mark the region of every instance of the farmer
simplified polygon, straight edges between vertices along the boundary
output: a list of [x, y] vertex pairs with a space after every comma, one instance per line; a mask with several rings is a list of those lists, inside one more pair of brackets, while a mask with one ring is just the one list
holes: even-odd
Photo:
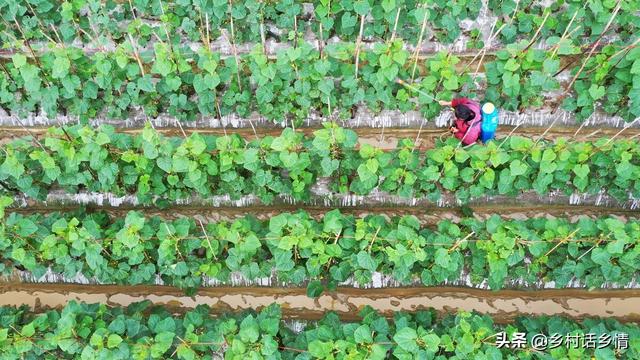
[[469, 145], [477, 142], [481, 136], [482, 116], [479, 103], [476, 102], [467, 98], [454, 98], [451, 102], [442, 100], [438, 101], [440, 105], [453, 107], [455, 111], [455, 125], [450, 128], [450, 130], [456, 138], [460, 139], [463, 145]]

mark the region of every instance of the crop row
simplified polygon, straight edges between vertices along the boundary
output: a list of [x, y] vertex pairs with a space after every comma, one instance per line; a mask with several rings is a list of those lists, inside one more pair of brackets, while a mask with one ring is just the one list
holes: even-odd
[[435, 228], [422, 227], [415, 216], [395, 217], [389, 220], [379, 215], [356, 217], [333, 210], [324, 214], [321, 220], [315, 220], [305, 212], [279, 214], [264, 222], [250, 215], [235, 220], [204, 224], [187, 218], [172, 221], [154, 217], [146, 218], [138, 212], [129, 212], [125, 218], [112, 218], [103, 213], [81, 214], [21, 215], [13, 212], [5, 219], [0, 236], [0, 250], [3, 254], [2, 273], [10, 276], [16, 269], [27, 270], [37, 280], [50, 270], [70, 280], [79, 273], [101, 284], [154, 284], [159, 276], [164, 284], [193, 289], [206, 285], [207, 278], [228, 284], [232, 273], [241, 273], [247, 281], [274, 276], [281, 282], [299, 285], [312, 280], [307, 290], [310, 296], [319, 296], [325, 286], [332, 288], [348, 280], [364, 285], [371, 283], [374, 271], [385, 275], [404, 285], [421, 282], [425, 287], [458, 282], [467, 275], [474, 287], [485, 283], [493, 290], [516, 284], [538, 285], [553, 281], [558, 288], [577, 283], [591, 288], [602, 287], [605, 283], [623, 286], [637, 281], [640, 268], [640, 221], [623, 222], [613, 217], [590, 219], [585, 217], [576, 222], [560, 219], [505, 220], [496, 215], [484, 221], [466, 217], [457, 223], [441, 220]]
[[[18, 308], [0, 307], [0, 354], [5, 359], [170, 359], [186, 360], [219, 358], [232, 359], [427, 359], [464, 358], [501, 359], [556, 359], [560, 358], [633, 359], [640, 357], [640, 328], [635, 324], [623, 324], [611, 319], [588, 319], [578, 322], [559, 317], [523, 317], [507, 325], [497, 325], [490, 316], [464, 312], [438, 319], [433, 311], [422, 311], [415, 314], [397, 313], [390, 321], [369, 308], [361, 310], [362, 321], [343, 323], [335, 313], [329, 313], [317, 322], [307, 324], [298, 333], [292, 330], [283, 322], [281, 310], [277, 305], [268, 306], [258, 313], [213, 317], [208, 306], [201, 306], [183, 315], [175, 315], [160, 307], [152, 307], [148, 302], [136, 303], [125, 308], [109, 307], [105, 305], [70, 302], [61, 310], [52, 310], [37, 314], [25, 307]], [[531, 339], [536, 334], [560, 334], [560, 346], [550, 346], [545, 350], [531, 349]], [[522, 348], [496, 345], [501, 340], [495, 336], [503, 331], [510, 337], [517, 332], [527, 334]], [[578, 342], [565, 345], [563, 340], [570, 335], [578, 339], [589, 335], [596, 346], [587, 347]]]
[[541, 194], [557, 191], [570, 195], [577, 192], [605, 193], [621, 201], [640, 196], [640, 143], [631, 139], [602, 139], [592, 142], [573, 142], [562, 138], [549, 142], [513, 136], [482, 146], [461, 147], [456, 139], [449, 139], [424, 152], [416, 150], [413, 139], [400, 139], [397, 149], [386, 152], [367, 144], [358, 145], [358, 137], [354, 131], [328, 123], [310, 137], [286, 127], [279, 137], [268, 136], [248, 141], [237, 135], [203, 136], [196, 133], [184, 138], [166, 137], [147, 126], [140, 135], [117, 133], [112, 127], [104, 126], [97, 129], [79, 125], [65, 128], [51, 128], [41, 140], [26, 137], [9, 141], [0, 153], [0, 189], [7, 194], [21, 194], [43, 201], [52, 190], [61, 189], [68, 193], [91, 192], [111, 193], [116, 195], [135, 194], [140, 203], [162, 205], [194, 195], [205, 197], [228, 194], [233, 200], [252, 193], [268, 204], [279, 194], [289, 194], [299, 200], [307, 200], [319, 178], [326, 178], [330, 191], [366, 195], [377, 189], [404, 197], [426, 197], [432, 201], [438, 200], [443, 192], [453, 192], [463, 203], [473, 197], [496, 194], [515, 196], [523, 191], [534, 190]]
[[[223, 58], [217, 53], [202, 47], [195, 52], [169, 48], [168, 44], [156, 43], [153, 51], [142, 53], [130, 47], [88, 55], [76, 48], [57, 48], [36, 58], [18, 54], [0, 64], [0, 108], [20, 117], [30, 112], [54, 116], [61, 114], [78, 116], [83, 120], [102, 116], [121, 119], [141, 109], [150, 117], [166, 114], [185, 120], [193, 120], [200, 116], [221, 117], [233, 113], [245, 118], [256, 112], [272, 121], [299, 124], [313, 114], [351, 118], [354, 107], [365, 105], [374, 113], [384, 110], [419, 110], [427, 118], [434, 118], [442, 109], [435, 100], [397, 84], [400, 79], [439, 99], [448, 99], [461, 95], [491, 101], [505, 110], [535, 109], [543, 106], [548, 95], [560, 91], [563, 108], [576, 113], [577, 119], [585, 119], [597, 109], [630, 120], [640, 116], [640, 50], [632, 41], [608, 45], [594, 56], [561, 66], [561, 56], [591, 51], [558, 39], [550, 49], [534, 49], [528, 41], [512, 44], [497, 52], [495, 59], [484, 64], [486, 78], [474, 77], [476, 64], [467, 63], [461, 70], [460, 58], [444, 51], [425, 59], [417, 58], [404, 48], [402, 40], [398, 39], [363, 50], [358, 43], [332, 43], [320, 51], [305, 43], [278, 51], [275, 59], [266, 55], [259, 44], [250, 53]], [[573, 79], [562, 87], [558, 78], [566, 66]]]
[[[140, 47], [157, 40], [177, 46], [184, 40], [205, 42], [222, 37], [225, 29], [229, 43], [259, 42], [268, 39], [290, 41], [312, 31], [317, 39], [336, 37], [351, 41], [359, 37], [370, 40], [386, 40], [395, 35], [418, 43], [422, 27], [429, 28], [422, 35], [424, 41], [454, 42], [464, 31], [470, 38], [468, 47], [483, 48], [480, 32], [487, 29], [462, 29], [461, 22], [478, 18], [482, 5], [480, 0], [449, 1], [437, 0], [420, 1], [410, 0], [360, 1], [346, 0], [335, 1], [321, 0], [312, 1], [290, 0], [276, 2], [219, 0], [208, 2], [192, 1], [168, 2], [144, 0], [127, 1], [44, 1], [34, 5], [14, 0], [1, 0], [0, 5], [4, 20], [0, 27], [0, 39], [7, 44], [23, 45], [25, 41], [47, 41], [71, 45], [75, 43], [92, 43], [96, 45], [113, 42], [125, 42], [132, 37], [137, 39]], [[490, 0], [486, 17], [499, 16], [494, 29], [502, 28], [499, 38], [505, 44], [529, 37], [541, 26], [540, 37], [547, 38], [568, 33], [570, 38], [583, 38], [591, 42], [602, 33], [615, 7], [615, 1], [597, 1], [585, 7], [581, 0], [553, 1], [543, 5], [531, 0]], [[640, 3], [636, 0], [621, 1], [621, 8], [613, 23], [613, 29], [621, 39], [628, 39], [640, 26], [636, 18]], [[304, 7], [305, 3], [312, 6], [311, 12]]]

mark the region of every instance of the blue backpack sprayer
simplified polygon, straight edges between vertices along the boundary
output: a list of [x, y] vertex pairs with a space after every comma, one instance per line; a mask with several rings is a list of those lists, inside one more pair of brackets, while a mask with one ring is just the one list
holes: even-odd
[[482, 142], [485, 143], [495, 138], [495, 132], [497, 128], [499, 120], [498, 114], [498, 110], [492, 103], [488, 102], [483, 104], [481, 110], [482, 114], [481, 137]]
[[[484, 144], [491, 140], [495, 140], [495, 134], [499, 121], [498, 110], [491, 102], [487, 102], [482, 105], [481, 110], [482, 121], [481, 128], [481, 139]], [[408, 84], [399, 78], [396, 82], [431, 99], [437, 101], [434, 97]]]

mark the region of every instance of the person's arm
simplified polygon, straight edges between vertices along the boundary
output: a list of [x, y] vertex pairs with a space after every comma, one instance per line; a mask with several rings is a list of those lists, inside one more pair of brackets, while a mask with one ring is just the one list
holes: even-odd
[[[454, 134], [454, 135], [457, 139], [462, 140], [466, 133], [468, 128], [468, 124], [464, 121], [456, 120], [455, 123], [455, 127], [457, 130]], [[466, 137], [465, 140], [466, 142]]]
[[[480, 136], [481, 132], [481, 125], [480, 123], [476, 123], [472, 126], [467, 129], [466, 133], [466, 137], [463, 132], [463, 136], [459, 138], [462, 140], [463, 145], [469, 145], [477, 142]], [[457, 133], [456, 136], [457, 138]]]
[[455, 107], [458, 105], [463, 104], [467, 104], [465, 103], [469, 100], [466, 98], [455, 98], [450, 101], [442, 100], [440, 100], [438, 101], [441, 106], [446, 106]]

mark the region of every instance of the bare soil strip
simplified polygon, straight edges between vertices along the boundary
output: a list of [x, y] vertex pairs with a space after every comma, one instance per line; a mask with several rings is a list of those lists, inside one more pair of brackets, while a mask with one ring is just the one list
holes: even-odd
[[[180, 127], [187, 131], [197, 129], [201, 132], [214, 131], [218, 133], [242, 131], [250, 135], [266, 133], [273, 131], [281, 131], [283, 126], [291, 126], [291, 121], [286, 119], [276, 122], [265, 118], [254, 112], [247, 119], [233, 114], [226, 115], [221, 118], [206, 116], [187, 121], [180, 121], [176, 118], [166, 114], [150, 119], [141, 111], [132, 111], [126, 119], [110, 119], [100, 115], [88, 121], [89, 125], [96, 126], [107, 124], [123, 130], [130, 129], [135, 132], [149, 122], [156, 128], [182, 135]], [[578, 123], [574, 114], [555, 107], [554, 103], [550, 103], [539, 109], [531, 109], [523, 113], [512, 111], [500, 110], [500, 132], [504, 131], [502, 126], [520, 126], [519, 130], [531, 127], [538, 130], [540, 134], [548, 127], [556, 128], [565, 127], [574, 131], [566, 130], [572, 134], [578, 130], [579, 136], [584, 136], [592, 132], [608, 128], [622, 128], [627, 127], [640, 128], [640, 122], [625, 122], [623, 118], [596, 111], [582, 123]], [[382, 132], [393, 128], [416, 129], [439, 129], [446, 130], [453, 117], [451, 111], [443, 111], [434, 119], [425, 119], [419, 111], [402, 112], [391, 110], [384, 110], [378, 113], [372, 113], [364, 106], [359, 106], [354, 111], [351, 119], [341, 119], [337, 116], [324, 117], [313, 111], [306, 120], [295, 128], [321, 128], [323, 123], [335, 120], [341, 127], [356, 128], [374, 128]], [[75, 116], [58, 115], [52, 118], [40, 114], [10, 115], [0, 110], [0, 131], [4, 128], [9, 131], [17, 129], [24, 131], [22, 127], [33, 127], [35, 131], [41, 131], [50, 126], [70, 125], [79, 123], [79, 119]]]
[[[385, 150], [391, 150], [396, 148], [399, 140], [404, 139], [420, 139], [419, 148], [424, 149], [433, 148], [437, 139], [443, 139], [450, 136], [448, 130], [441, 128], [427, 127], [421, 130], [413, 128], [357, 128], [353, 130], [358, 134], [360, 144], [369, 144]], [[575, 136], [575, 140], [591, 140], [603, 137], [614, 137], [617, 133], [620, 138], [640, 136], [640, 128], [628, 128], [624, 129], [612, 128], [599, 128], [596, 133], [591, 129], [582, 128], [580, 132], [578, 127], [562, 126], [552, 128], [543, 138], [550, 140], [563, 137], [573, 138], [577, 131], [579, 136]], [[194, 132], [202, 134], [221, 136], [227, 134], [238, 134], [247, 139], [253, 139], [256, 135], [260, 137], [269, 136], [279, 136], [282, 131], [282, 128], [257, 128], [255, 133], [250, 129], [243, 128], [226, 130], [219, 128], [200, 128], [196, 129], [184, 128], [185, 133], [190, 134]], [[0, 130], [0, 140], [31, 135], [44, 136], [49, 127], [33, 127], [27, 128], [8, 126], [2, 126]], [[539, 127], [519, 127], [513, 134], [528, 137], [538, 137], [545, 131]], [[184, 133], [178, 128], [156, 128], [159, 132], [167, 136], [181, 137]], [[506, 137], [516, 127], [509, 125], [501, 125], [496, 138]], [[131, 134], [141, 134], [142, 128], [120, 128], [120, 132]], [[309, 135], [320, 128], [313, 127], [311, 128], [301, 128], [297, 130]]]
[[[368, 195], [333, 193], [328, 189], [328, 179], [320, 178], [310, 190], [311, 195], [308, 200], [298, 200], [288, 195], [277, 195], [271, 204], [265, 204], [255, 195], [246, 195], [234, 200], [226, 195], [213, 196], [204, 198], [197, 196], [177, 200], [163, 209], [178, 209], [183, 207], [214, 208], [213, 210], [228, 208], [251, 209], [261, 206], [267, 206], [273, 209], [315, 207], [327, 209], [338, 208], [354, 208], [358, 209], [385, 208], [392, 210], [400, 208], [414, 208], [428, 211], [442, 209], [460, 209], [461, 205], [454, 193], [444, 193], [438, 201], [432, 201], [425, 197], [404, 197], [375, 190]], [[498, 195], [489, 195], [470, 199], [463, 207], [491, 207], [500, 214], [506, 208], [527, 208], [533, 206], [559, 206], [580, 211], [583, 206], [589, 206], [604, 212], [610, 210], [624, 210], [635, 213], [640, 213], [640, 200], [630, 196], [625, 200], [618, 200], [602, 192], [595, 194], [573, 194], [569, 195], [556, 191], [543, 195], [538, 194], [534, 191], [527, 191], [516, 196]], [[76, 207], [109, 209], [116, 208], [123, 210], [144, 209], [153, 208], [153, 203], [141, 204], [135, 195], [118, 196], [111, 193], [91, 193], [81, 192], [74, 194], [65, 193], [62, 189], [51, 189], [45, 201], [39, 201], [20, 195], [14, 197], [13, 209], [38, 209], [42, 211], [52, 211], [63, 208]]]
[[[285, 206], [276, 206], [257, 205], [252, 207], [250, 212], [243, 208], [227, 207], [215, 208], [196, 206], [178, 206], [165, 209], [148, 208], [140, 209], [147, 217], [156, 216], [166, 219], [175, 219], [183, 217], [197, 218], [206, 223], [237, 219], [249, 214], [261, 220], [267, 220], [278, 214], [286, 212], [292, 213], [303, 210], [316, 219], [321, 219], [328, 210], [326, 207], [289, 205]], [[479, 219], [486, 219], [497, 213], [504, 218], [522, 220], [530, 218], [551, 217], [560, 217], [567, 218], [573, 221], [585, 216], [592, 217], [614, 216], [624, 219], [640, 218], [640, 212], [624, 209], [611, 209], [594, 206], [576, 206], [542, 205], [520, 206], [481, 205], [470, 207], [473, 216]], [[466, 216], [461, 209], [444, 208], [392, 207], [367, 206], [340, 208], [342, 214], [352, 214], [357, 217], [363, 217], [367, 215], [382, 215], [388, 217], [411, 215], [417, 217], [422, 224], [429, 225], [436, 225], [439, 221], [447, 219], [457, 221]], [[77, 206], [51, 207], [36, 206], [32, 207], [11, 209], [10, 211], [25, 214], [37, 213], [70, 212], [76, 211], [81, 208]], [[111, 216], [119, 216], [124, 217], [132, 208], [120, 207], [98, 208], [87, 207], [81, 209], [87, 213], [98, 211], [105, 211]]]
[[70, 300], [107, 304], [113, 306], [126, 306], [134, 302], [148, 300], [158, 305], [163, 305], [176, 312], [186, 311], [202, 304], [210, 305], [214, 313], [259, 309], [274, 302], [280, 304], [286, 317], [311, 320], [320, 318], [327, 311], [336, 311], [342, 318], [356, 320], [358, 310], [368, 305], [389, 317], [396, 311], [414, 311], [434, 308], [440, 315], [459, 310], [476, 311], [493, 316], [499, 322], [508, 322], [521, 315], [560, 315], [580, 319], [586, 317], [610, 317], [625, 321], [640, 321], [640, 290], [630, 290], [589, 291], [578, 289], [527, 291], [506, 290], [502, 291], [490, 291], [449, 287], [425, 288], [357, 289], [349, 288], [340, 288], [335, 292], [326, 293], [316, 299], [307, 297], [305, 288], [245, 288], [233, 287], [203, 288], [193, 297], [186, 296], [181, 289], [164, 286], [140, 286], [53, 284], [0, 283], [0, 306], [12, 306], [27, 305], [40, 310], [63, 307]]

